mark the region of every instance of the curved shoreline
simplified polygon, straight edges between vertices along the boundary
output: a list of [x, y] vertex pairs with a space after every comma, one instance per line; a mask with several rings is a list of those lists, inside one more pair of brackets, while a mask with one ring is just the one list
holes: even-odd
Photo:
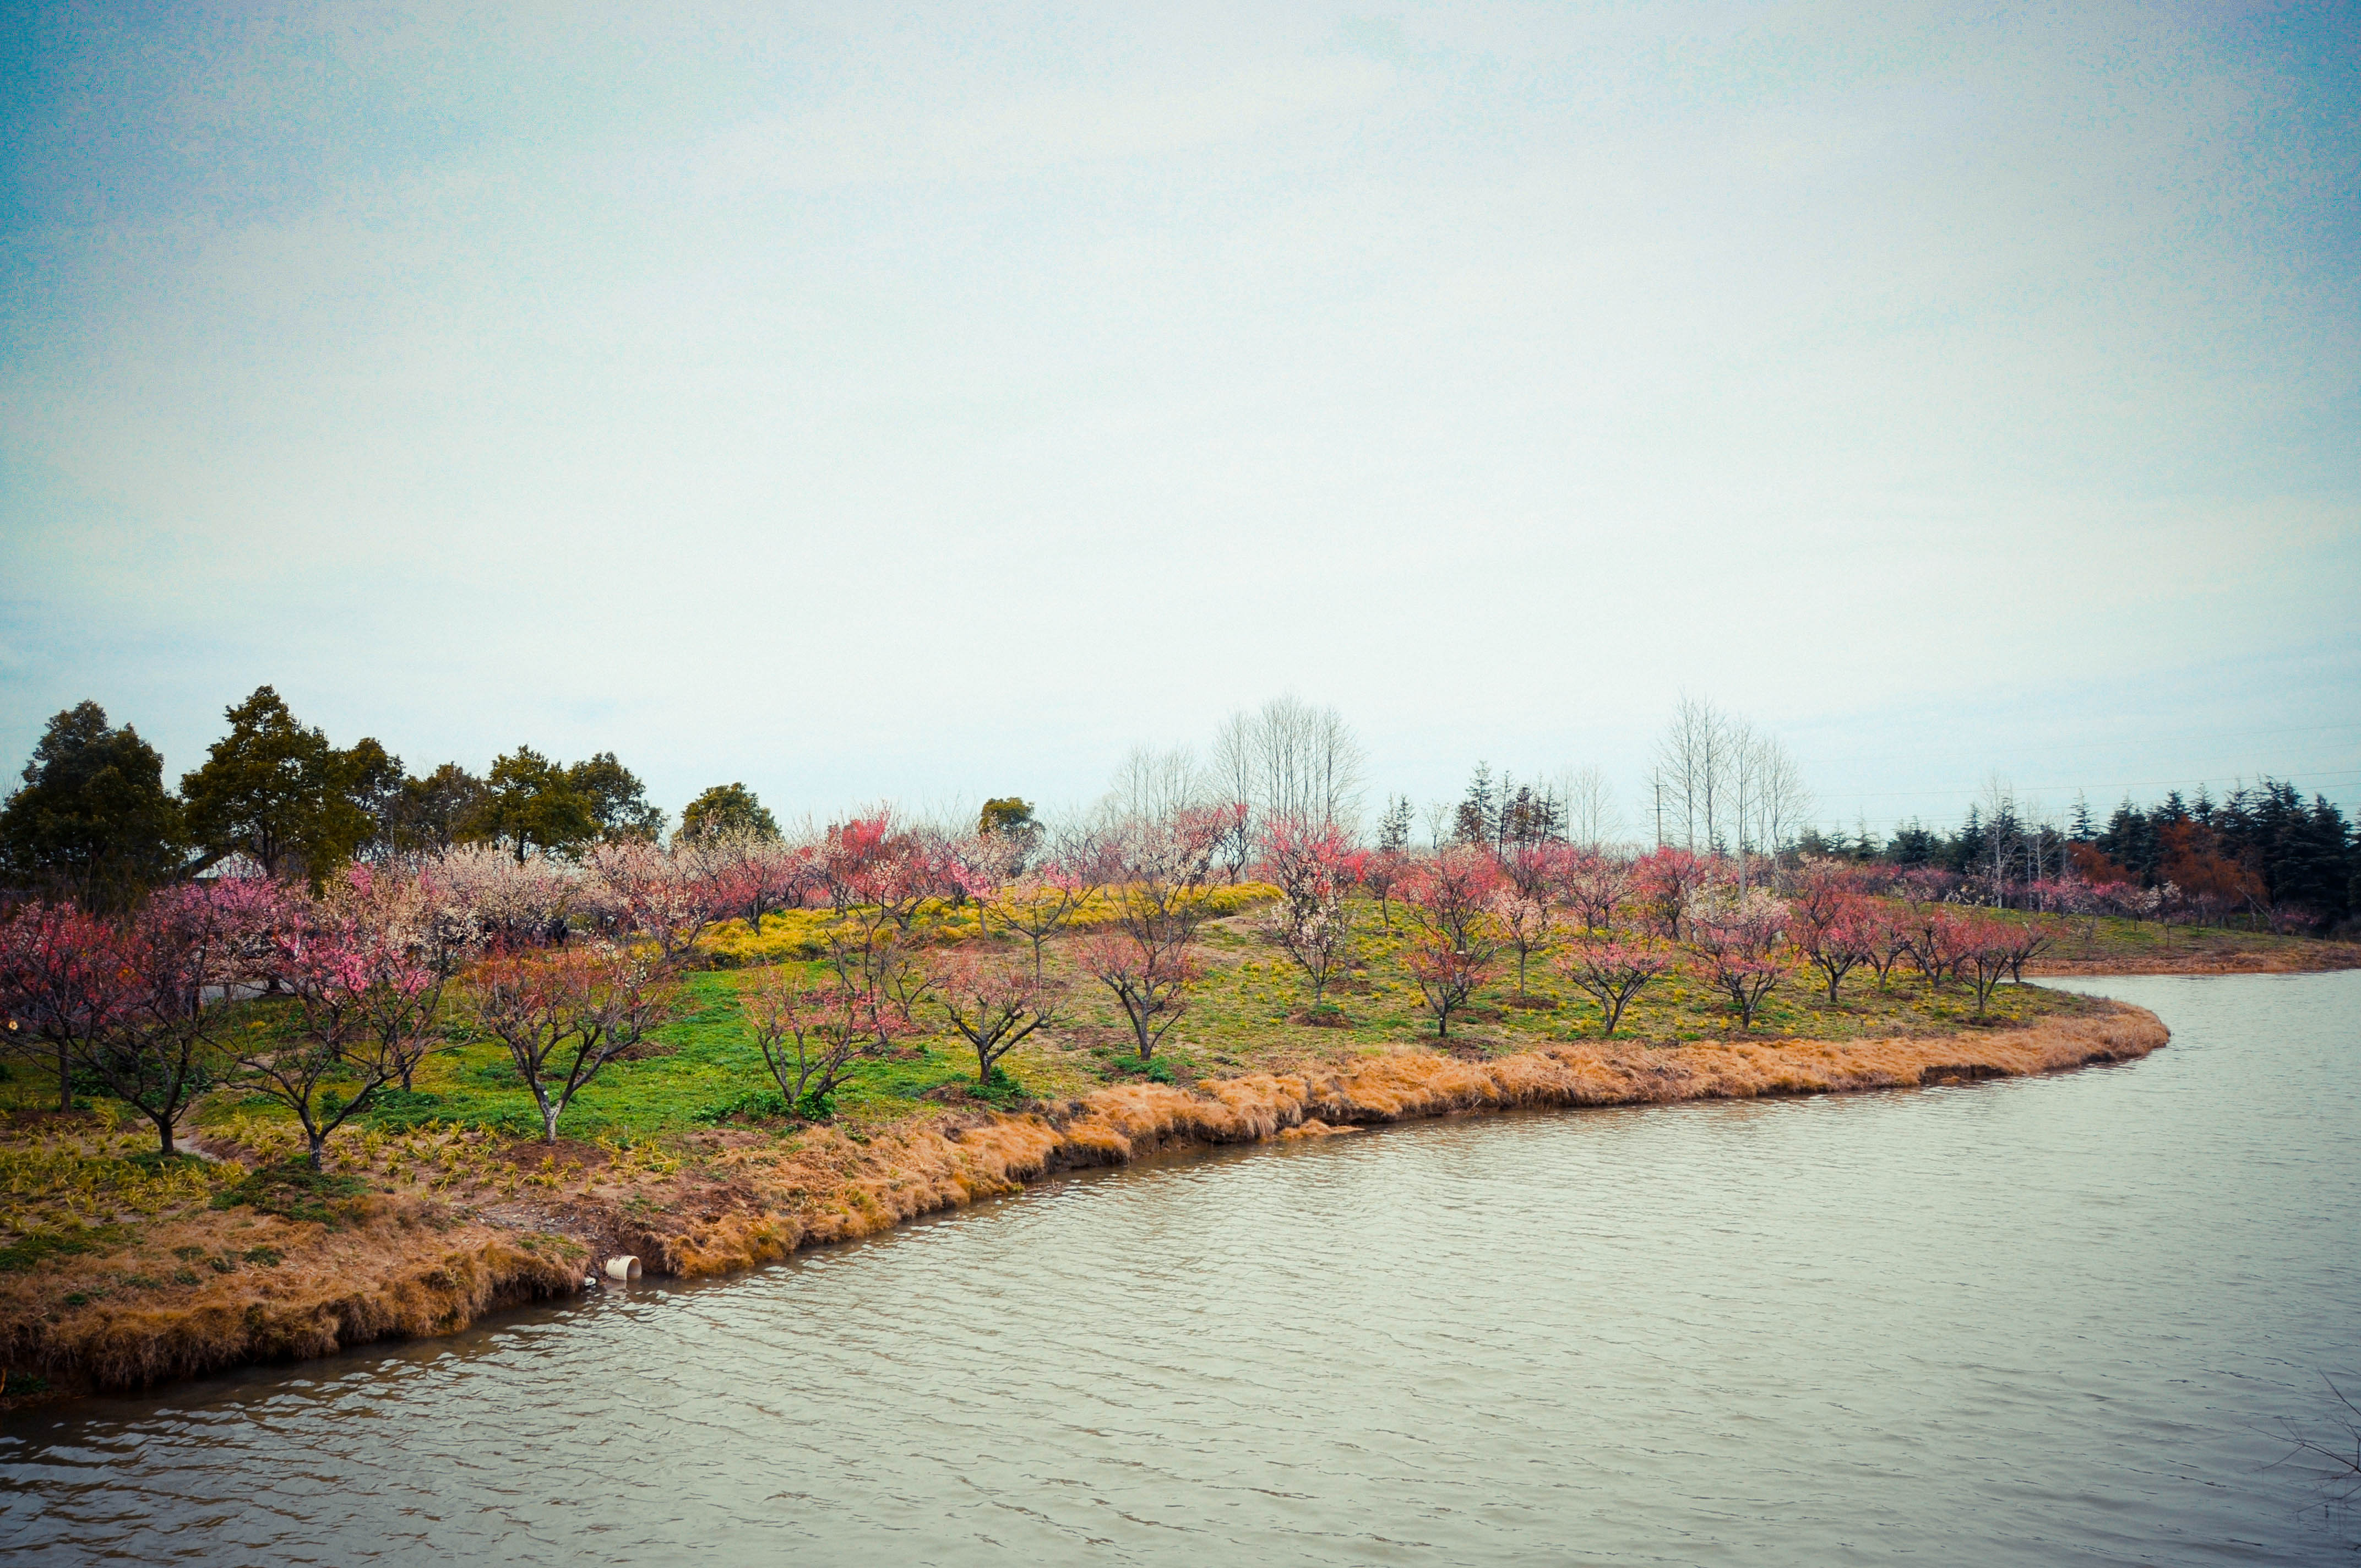
[[1337, 1068], [1240, 1076], [1186, 1087], [1122, 1084], [1030, 1112], [948, 1113], [869, 1135], [822, 1127], [788, 1148], [753, 1144], [727, 1151], [695, 1179], [645, 1180], [626, 1194], [492, 1206], [456, 1223], [422, 1204], [380, 1203], [338, 1248], [340, 1269], [312, 1290], [275, 1291], [268, 1281], [241, 1303], [160, 1304], [7, 1325], [8, 1357], [56, 1381], [55, 1394], [127, 1389], [260, 1362], [309, 1359], [376, 1342], [455, 1332], [499, 1310], [581, 1292], [586, 1266], [617, 1252], [639, 1255], [652, 1272], [686, 1277], [736, 1272], [1002, 1195], [1063, 1170], [1116, 1165], [1189, 1147], [1246, 1144], [1462, 1113], [1850, 1092], [2021, 1076], [2139, 1058], [2168, 1043], [2169, 1030], [2147, 1009], [2094, 997], [2088, 1011], [2008, 1029], [1858, 1041], [1702, 1042], [1673, 1047], [1570, 1041], [1504, 1056], [1465, 1058], [1417, 1048]]

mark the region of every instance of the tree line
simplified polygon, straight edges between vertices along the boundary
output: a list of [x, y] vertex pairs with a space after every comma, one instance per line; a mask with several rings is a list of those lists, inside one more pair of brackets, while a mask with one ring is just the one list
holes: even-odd
[[2176, 790], [2145, 807], [2126, 798], [2102, 822], [2080, 798], [2061, 823], [2033, 820], [2004, 787], [1990, 788], [1953, 830], [1934, 829], [1916, 818], [1898, 826], [1881, 842], [1864, 829], [1852, 837], [1807, 829], [1795, 839], [1795, 853], [1948, 874], [1973, 902], [2075, 913], [2097, 912], [2213, 924], [2235, 920], [2282, 932], [2348, 929], [2361, 912], [2361, 839], [2338, 806], [2317, 793], [2308, 802], [2291, 783], [2267, 777], [2216, 800], [2202, 786], [2192, 798]]
[[[51, 718], [0, 815], [0, 879], [16, 891], [71, 898], [87, 908], [125, 908], [150, 889], [204, 874], [236, 858], [271, 879], [291, 877], [317, 886], [343, 864], [474, 844], [499, 845], [521, 861], [534, 852], [573, 855], [594, 844], [661, 839], [668, 815], [649, 802], [642, 782], [609, 751], [564, 764], [524, 744], [497, 758], [482, 776], [453, 762], [414, 776], [374, 738], [338, 747], [319, 728], [303, 725], [269, 685], [225, 710], [228, 732], [210, 747], [203, 763], [167, 787], [161, 754], [129, 725], [113, 726], [101, 706], [87, 700]], [[683, 829], [692, 835], [722, 827], [767, 824], [769, 817], [741, 784], [708, 789], [684, 813]]]

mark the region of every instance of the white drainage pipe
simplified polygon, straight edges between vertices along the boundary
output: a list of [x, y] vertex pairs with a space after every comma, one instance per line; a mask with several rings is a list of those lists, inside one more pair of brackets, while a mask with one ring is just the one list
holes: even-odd
[[625, 1255], [609, 1258], [605, 1265], [605, 1273], [609, 1278], [626, 1283], [639, 1280], [643, 1273], [641, 1260], [635, 1255]]

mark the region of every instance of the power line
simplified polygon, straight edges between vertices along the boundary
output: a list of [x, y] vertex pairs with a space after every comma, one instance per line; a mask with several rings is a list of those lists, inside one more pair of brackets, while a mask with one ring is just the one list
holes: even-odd
[[[2212, 785], [2221, 782], [2216, 776], [2116, 783], [2096, 787], [2098, 793], [2147, 788], [2180, 788]], [[1982, 785], [1970, 788], [1929, 789], [1863, 793], [1846, 797], [1860, 800], [1934, 796], [1971, 796], [1984, 794]], [[2032, 786], [2008, 785], [2011, 794], [2026, 795], [2070, 792], [2093, 793], [2093, 786], [2086, 784]], [[2361, 773], [2336, 776], [2301, 775], [2312, 788], [2361, 783]], [[2277, 782], [2299, 783], [2298, 775]]]
[[[2042, 744], [2039, 749], [2048, 753], [2136, 747], [2155, 748], [2159, 739], [2168, 739], [2176, 734], [2202, 735], [2212, 739], [2228, 739], [2250, 736], [2323, 732], [2334, 730], [2361, 729], [2361, 722], [2339, 722], [2329, 724], [2242, 730], [2214, 730], [2199, 727], [2179, 731], [2147, 730], [2116, 740], [2069, 741], [2058, 744]], [[1922, 747], [1908, 751], [1879, 754], [1846, 753], [1847, 761], [1873, 762], [1898, 760], [1925, 761], [1928, 749]], [[1799, 732], [1809, 736], [1813, 731], [1807, 729]]]

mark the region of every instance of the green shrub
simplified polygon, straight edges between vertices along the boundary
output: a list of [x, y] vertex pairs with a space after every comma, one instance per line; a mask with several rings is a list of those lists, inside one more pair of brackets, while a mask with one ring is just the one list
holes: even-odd
[[995, 1063], [988, 1078], [970, 1091], [973, 1097], [995, 1105], [1011, 1106], [1023, 1102], [1028, 1098], [1027, 1090]]
[[716, 1124], [732, 1116], [783, 1117], [790, 1114], [791, 1109], [784, 1096], [774, 1088], [746, 1090], [692, 1112], [689, 1120], [705, 1124]]
[[1109, 1072], [1128, 1078], [1137, 1078], [1169, 1086], [1178, 1080], [1170, 1061], [1160, 1058], [1152, 1058], [1144, 1063], [1135, 1055], [1115, 1055], [1104, 1059], [1104, 1067]]

